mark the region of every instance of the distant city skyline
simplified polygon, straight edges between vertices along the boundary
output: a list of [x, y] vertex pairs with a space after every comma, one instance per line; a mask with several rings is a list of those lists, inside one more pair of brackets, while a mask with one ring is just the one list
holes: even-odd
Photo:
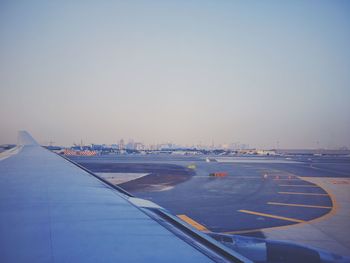
[[317, 147], [301, 148], [287, 148], [281, 147], [278, 141], [274, 146], [270, 147], [259, 147], [252, 145], [246, 143], [236, 142], [217, 144], [212, 143], [210, 144], [206, 144], [201, 142], [190, 144], [180, 144], [172, 141], [153, 143], [147, 143], [133, 139], [125, 140], [122, 138], [119, 140], [117, 140], [111, 143], [87, 142], [80, 140], [80, 142], [74, 142], [67, 145], [63, 145], [55, 144], [55, 142], [51, 141], [40, 142], [41, 145], [46, 146], [60, 146], [64, 147], [83, 146], [81, 147], [90, 146], [114, 146], [120, 149], [128, 149], [147, 150], [154, 149], [152, 150], [167, 149], [197, 149], [212, 150], [217, 149], [238, 150], [255, 149], [274, 150], [278, 149], [282, 150], [293, 149], [303, 149], [307, 150], [308, 149], [315, 150], [319, 149], [330, 150], [350, 150], [346, 145], [332, 147], [330, 146], [323, 146], [317, 141]]
[[67, 146], [80, 142], [113, 144], [122, 138], [150, 144], [157, 144], [170, 141], [182, 145], [211, 145], [213, 141], [217, 145], [238, 142], [259, 148], [329, 148], [350, 147], [350, 2], [343, 1], [137, 1], [0, 1], [0, 124], [0, 144], [15, 143], [18, 130], [28, 130], [40, 142]]

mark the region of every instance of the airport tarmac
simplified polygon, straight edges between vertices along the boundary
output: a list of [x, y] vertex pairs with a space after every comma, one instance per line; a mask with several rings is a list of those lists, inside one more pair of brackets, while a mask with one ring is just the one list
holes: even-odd
[[[218, 159], [211, 157], [212, 162], [207, 162], [205, 157], [196, 157], [160, 155], [151, 156], [73, 157], [73, 159], [94, 172], [101, 172], [101, 163], [105, 167], [113, 167], [109, 172], [120, 172], [117, 166], [129, 167], [128, 172], [135, 172], [133, 166], [137, 167], [136, 172], [146, 172], [150, 175], [119, 185], [138, 197], [150, 200], [162, 206], [185, 221], [202, 231], [209, 231], [222, 233], [246, 235], [267, 238], [289, 240], [299, 242], [295, 237], [299, 234], [294, 234], [294, 239], [275, 234], [282, 230], [292, 229], [296, 226], [310, 224], [318, 220], [325, 220], [335, 214], [336, 199], [334, 194], [326, 187], [316, 179], [325, 178], [340, 179], [350, 177], [350, 159], [346, 157], [316, 157], [308, 156], [289, 158], [272, 157], [260, 158], [253, 157], [235, 158], [230, 157]], [[341, 243], [342, 249], [333, 248], [332, 252], [339, 251], [343, 254], [350, 250], [350, 243], [343, 238]], [[227, 172], [227, 176], [221, 177], [213, 177], [208, 175], [214, 172]], [[327, 249], [321, 242], [303, 242], [317, 247]], [[349, 228], [337, 225], [338, 232], [349, 234]], [[147, 170], [142, 170], [141, 164], [147, 166]], [[171, 169], [167, 169], [166, 165], [170, 165]], [[190, 165], [196, 169], [188, 169]], [[165, 179], [158, 182], [159, 177]], [[314, 240], [319, 239], [315, 235]], [[325, 241], [324, 235], [321, 239]]]
[[322, 217], [316, 219], [305, 223], [295, 225], [291, 227], [281, 228], [275, 228], [262, 230], [266, 238], [274, 240], [291, 241], [296, 243], [319, 248], [324, 248], [337, 254], [346, 256], [350, 256], [350, 201], [350, 178], [345, 178], [323, 177], [320, 178], [314, 177], [303, 178], [303, 179], [321, 186], [328, 192], [332, 199], [333, 205], [331, 212]]

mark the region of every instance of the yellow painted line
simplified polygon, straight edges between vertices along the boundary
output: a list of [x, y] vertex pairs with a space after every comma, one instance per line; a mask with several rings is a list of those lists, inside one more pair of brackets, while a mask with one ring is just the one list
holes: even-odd
[[[333, 193], [328, 187], [327, 184], [320, 182], [316, 184], [323, 189], [325, 191], [326, 191], [332, 202], [332, 210], [328, 213], [318, 218], [312, 219], [314, 220], [309, 221], [309, 223], [312, 223], [327, 219], [328, 218], [335, 215], [337, 213], [339, 206], [334, 194]], [[308, 181], [312, 180], [309, 178], [299, 177], [300, 178], [303, 180]], [[312, 181], [310, 182], [313, 183]]]
[[[280, 194], [293, 194], [312, 195], [329, 196], [332, 202], [332, 207], [331, 211], [320, 217], [316, 218], [313, 219], [309, 221], [305, 221], [298, 224], [297, 225], [300, 226], [304, 224], [311, 224], [322, 221], [326, 220], [336, 214], [339, 206], [337, 201], [334, 195], [328, 188], [326, 184], [322, 183], [317, 183], [317, 185], [325, 191], [327, 192], [327, 194], [309, 193], [286, 192], [277, 192]], [[255, 229], [241, 230], [222, 232], [224, 234], [241, 234], [259, 232], [265, 232], [283, 230], [291, 228], [296, 225], [292, 225], [274, 226], [272, 227]], [[311, 183], [316, 183], [312, 181], [307, 177], [301, 177], [297, 176], [302, 180], [309, 181], [311, 181]]]
[[283, 185], [278, 185], [281, 186], [285, 187], [283, 186], [288, 187], [286, 186], [291, 187], [319, 187], [315, 185], [287, 185], [289, 184], [285, 185], [281, 184]]
[[304, 195], [319, 196], [328, 196], [328, 194], [318, 193], [310, 193], [294, 192], [277, 192], [280, 194], [291, 194], [300, 195]]
[[237, 211], [249, 214], [257, 215], [267, 217], [283, 220], [288, 221], [300, 223], [304, 222], [306, 221], [292, 218], [285, 217], [269, 214], [268, 214], [257, 212], [246, 210], [239, 210]]
[[271, 202], [266, 203], [272, 205], [290, 206], [300, 207], [315, 208], [319, 208], [330, 209], [333, 207], [325, 206], [311, 205], [299, 204], [285, 203]]
[[207, 228], [194, 220], [183, 214], [181, 215], [177, 215], [178, 217], [187, 223], [191, 225], [198, 230], [203, 231], [210, 231]]

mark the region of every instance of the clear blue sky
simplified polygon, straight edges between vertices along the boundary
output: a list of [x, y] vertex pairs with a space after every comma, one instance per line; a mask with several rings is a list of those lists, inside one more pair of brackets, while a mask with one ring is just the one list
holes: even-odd
[[183, 144], [240, 142], [259, 147], [275, 147], [277, 140], [282, 148], [302, 148], [350, 146], [350, 1], [208, 1], [0, 1], [0, 89], [1, 93], [0, 114], [1, 128], [0, 143], [14, 142], [19, 129], [27, 129], [42, 143], [50, 141], [65, 145], [75, 142], [115, 143], [121, 138], [153, 143], [171, 141]]

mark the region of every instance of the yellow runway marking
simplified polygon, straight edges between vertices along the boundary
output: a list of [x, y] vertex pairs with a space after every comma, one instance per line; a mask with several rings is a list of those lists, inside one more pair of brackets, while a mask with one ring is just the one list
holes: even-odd
[[277, 192], [280, 194], [291, 194], [300, 195], [304, 195], [319, 196], [328, 196], [328, 194], [318, 193], [310, 193], [294, 192]]
[[191, 225], [198, 230], [203, 231], [210, 231], [207, 228], [194, 220], [183, 214], [184, 215], [177, 215], [178, 217], [187, 223]]
[[278, 185], [281, 186], [285, 187], [283, 186], [288, 187], [286, 186], [295, 187], [319, 187], [315, 185], [290, 185], [286, 184], [288, 185]]
[[319, 208], [330, 209], [333, 207], [325, 206], [309, 205], [303, 204], [299, 204], [285, 203], [271, 202], [266, 203], [272, 205], [290, 206], [300, 207], [315, 208]]
[[274, 215], [268, 214], [257, 212], [246, 210], [237, 210], [240, 212], [256, 215], [267, 217], [283, 220], [288, 221], [300, 223], [304, 222], [306, 221], [302, 220], [291, 218], [285, 217]]
[[[311, 224], [317, 222], [323, 221], [327, 219], [337, 213], [338, 208], [338, 204], [336, 199], [332, 192], [327, 189], [327, 185], [324, 183], [317, 183], [318, 186], [326, 192], [327, 193], [320, 194], [322, 193], [312, 193], [290, 192], [277, 192], [280, 194], [293, 194], [302, 195], [329, 196], [329, 197], [332, 201], [332, 207], [331, 211], [320, 217], [312, 219], [312, 220], [302, 222], [296, 225], [300, 226], [304, 224]], [[288, 229], [294, 226], [295, 225], [284, 225], [282, 226], [276, 226], [264, 228], [253, 229], [243, 230], [239, 230], [223, 232], [221, 233], [228, 234], [238, 234], [251, 233], [261, 231], [265, 233], [265, 232], [282, 230], [284, 229]], [[297, 177], [302, 180], [314, 182], [314, 181], [309, 180], [311, 179], [307, 177]]]

